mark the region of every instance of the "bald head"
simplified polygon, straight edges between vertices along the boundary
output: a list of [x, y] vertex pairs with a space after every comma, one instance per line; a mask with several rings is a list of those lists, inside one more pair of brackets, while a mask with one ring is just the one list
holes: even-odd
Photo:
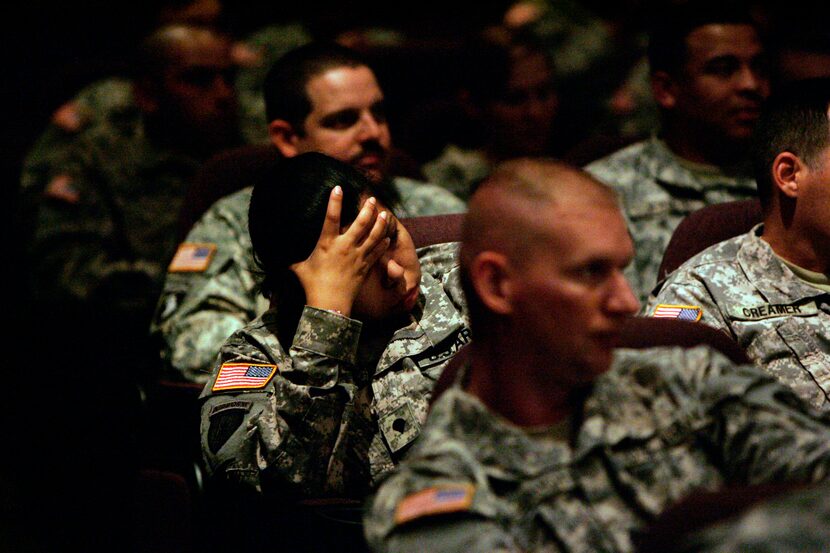
[[229, 60], [231, 43], [227, 38], [208, 28], [182, 24], [171, 24], [159, 28], [143, 40], [140, 47], [138, 62], [135, 69], [145, 78], [156, 79], [161, 78], [165, 70], [188, 56], [200, 55], [205, 56], [204, 52], [210, 52], [210, 56], [217, 56], [216, 51], [227, 51]]
[[579, 169], [557, 161], [530, 158], [509, 161], [502, 164], [482, 183], [471, 199], [463, 230], [462, 266], [480, 251], [493, 250], [508, 253], [520, 259], [539, 241], [539, 232], [545, 232], [549, 211], [544, 208], [553, 206], [562, 207], [563, 211], [578, 210], [580, 206], [608, 207], [616, 210], [618, 206], [616, 195], [613, 190]]
[[[470, 313], [477, 362], [501, 371], [511, 364], [511, 378], [524, 378], [532, 388], [547, 387], [553, 382], [565, 391], [592, 380], [610, 366], [613, 350], [625, 319], [640, 308], [622, 272], [635, 254], [614, 192], [578, 169], [550, 160], [520, 159], [501, 165], [473, 195], [465, 222], [461, 255], [462, 276]], [[521, 359], [521, 368], [503, 358]]]

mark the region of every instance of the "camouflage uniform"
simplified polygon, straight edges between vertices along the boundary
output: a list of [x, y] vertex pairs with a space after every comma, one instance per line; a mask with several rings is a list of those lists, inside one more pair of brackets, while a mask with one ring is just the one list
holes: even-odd
[[422, 168], [423, 174], [430, 182], [442, 187], [465, 201], [469, 200], [472, 188], [488, 176], [493, 167], [482, 151], [463, 149], [450, 143], [444, 150], [439, 157], [424, 164]]
[[126, 128], [139, 123], [141, 116], [133, 101], [132, 84], [128, 79], [112, 78], [93, 83], [84, 88], [71, 100], [56, 110], [49, 125], [32, 146], [24, 159], [21, 174], [20, 191], [22, 206], [25, 211], [24, 220], [28, 225], [32, 225], [41, 195], [47, 187], [55, 167], [66, 162], [72, 147], [81, 137], [102, 125], [114, 125]]
[[[50, 167], [50, 180], [40, 201], [31, 254], [35, 284], [34, 289], [41, 300], [66, 299], [85, 301], [105, 290], [128, 289], [132, 296], [136, 283], [153, 290], [151, 297], [139, 298], [143, 302], [153, 301], [163, 278], [166, 265], [175, 249], [175, 228], [181, 202], [187, 182], [198, 170], [199, 160], [157, 146], [145, 136], [141, 119], [116, 120], [112, 118], [86, 132], [68, 149], [65, 161]], [[54, 192], [55, 182], [64, 182], [61, 195]], [[113, 300], [119, 301], [118, 293], [114, 292]]]
[[422, 436], [399, 469], [381, 485], [365, 519], [365, 532], [374, 551], [517, 551], [632, 552], [632, 534], [654, 519], [665, 508], [697, 489], [713, 490], [727, 483], [753, 483], [774, 480], [813, 480], [823, 477], [830, 461], [830, 419], [822, 419], [780, 385], [753, 366], [736, 367], [723, 356], [705, 347], [620, 351], [613, 370], [599, 378], [574, 419], [579, 421], [570, 441], [534, 437], [489, 411], [477, 398], [453, 387], [434, 404]]
[[625, 274], [641, 302], [645, 302], [650, 292], [657, 282], [657, 274], [666, 247], [676, 226], [688, 214], [707, 205], [755, 197], [757, 188], [753, 179], [737, 175], [738, 171], [726, 173], [712, 167], [693, 167], [673, 154], [661, 140], [654, 137], [625, 148], [587, 166], [586, 170], [596, 178], [614, 188], [620, 196], [624, 213], [629, 222], [629, 228], [636, 250], [634, 261]]
[[684, 538], [677, 552], [714, 553], [729, 553], [741, 551], [750, 551], [754, 553], [776, 553], [787, 552], [810, 553], [826, 553], [830, 547], [830, 485], [824, 484], [771, 499], [753, 508], [736, 520], [722, 523]]
[[[230, 337], [222, 348], [214, 372], [202, 395], [202, 445], [209, 472], [260, 491], [274, 485], [289, 485], [305, 497], [328, 495], [363, 497], [378, 478], [392, 469], [419, 434], [433, 385], [449, 359], [471, 338], [462, 311], [462, 301], [457, 266], [454, 262], [433, 273], [424, 270], [421, 285], [422, 296], [403, 327], [393, 331], [389, 328], [361, 335], [361, 323], [332, 312], [305, 307], [290, 349], [286, 354], [278, 342], [276, 313], [270, 310]], [[228, 363], [276, 365], [276, 375], [258, 388], [223, 389], [221, 376]], [[445, 244], [424, 248], [440, 256], [457, 251], [457, 244]]]
[[688, 312], [693, 319], [698, 316], [697, 308], [702, 310], [701, 322], [723, 330], [736, 340], [753, 361], [794, 390], [799, 396], [817, 406], [827, 406], [830, 389], [830, 294], [809, 285], [795, 276], [777, 257], [767, 243], [761, 239], [762, 224], [748, 233], [716, 244], [690, 259], [669, 277], [643, 312], [653, 315], [658, 305], [688, 306]]
[[[248, 231], [248, 209], [252, 187], [243, 189], [216, 202], [193, 227], [186, 239], [186, 243], [208, 243], [217, 245], [216, 252], [208, 267], [202, 272], [172, 272], [168, 274], [150, 332], [161, 337], [163, 358], [166, 365], [188, 381], [204, 382], [220, 347], [227, 337], [265, 311], [269, 303], [259, 294], [257, 272]], [[438, 187], [396, 177], [394, 182], [402, 201], [403, 209], [395, 209], [399, 216], [416, 216], [463, 211], [464, 203]]]

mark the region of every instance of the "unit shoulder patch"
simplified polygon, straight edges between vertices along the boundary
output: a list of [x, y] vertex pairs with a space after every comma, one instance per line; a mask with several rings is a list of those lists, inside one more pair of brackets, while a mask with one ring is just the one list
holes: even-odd
[[260, 389], [266, 386], [277, 371], [277, 366], [269, 364], [229, 363], [224, 363], [221, 367], [214, 383], [211, 389], [214, 392], [226, 390], [245, 389]]
[[186, 242], [180, 244], [168, 268], [168, 272], [174, 273], [179, 272], [203, 272], [208, 268], [217, 248], [216, 244], [210, 243], [190, 243]]
[[446, 485], [433, 487], [411, 494], [402, 500], [398, 505], [395, 512], [395, 524], [402, 524], [422, 517], [470, 510], [475, 492], [475, 487], [471, 484], [459, 484], [457, 485]]
[[652, 315], [653, 318], [664, 318], [691, 321], [696, 322], [701, 319], [703, 312], [701, 306], [683, 305], [658, 304]]

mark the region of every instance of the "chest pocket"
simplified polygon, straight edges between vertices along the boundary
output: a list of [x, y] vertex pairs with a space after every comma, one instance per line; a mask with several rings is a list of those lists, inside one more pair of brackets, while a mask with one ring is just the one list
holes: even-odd
[[814, 317], [786, 317], [781, 320], [768, 320], [763, 330], [754, 337], [747, 349], [748, 355], [779, 380], [793, 389], [801, 397], [817, 406], [825, 402], [830, 393], [830, 368], [827, 357], [822, 351], [816, 340], [816, 333], [822, 330], [816, 327], [818, 320]]
[[627, 437], [608, 449], [606, 453], [611, 478], [645, 511], [655, 516], [668, 506], [697, 488], [712, 488], [722, 483], [722, 478], [703, 452], [703, 448], [696, 447], [696, 440], [691, 429], [681, 421], [675, 421], [668, 426], [638, 437]]

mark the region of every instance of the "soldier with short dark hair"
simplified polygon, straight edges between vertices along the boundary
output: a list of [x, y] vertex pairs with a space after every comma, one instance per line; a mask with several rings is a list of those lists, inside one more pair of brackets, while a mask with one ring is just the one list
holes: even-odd
[[622, 149], [587, 166], [587, 171], [613, 188], [619, 193], [636, 249], [635, 261], [626, 273], [640, 300], [644, 302], [657, 282], [657, 273], [664, 251], [675, 228], [686, 215], [709, 204], [749, 198], [756, 192], [748, 162], [751, 136], [763, 101], [770, 92], [764, 47], [747, 11], [706, 0], [671, 8], [655, 22], [648, 49], [652, 93], [660, 111], [662, 127], [655, 136]]
[[[308, 152], [320, 152], [350, 164], [384, 189], [393, 209], [402, 217], [461, 212], [466, 208], [463, 202], [442, 188], [389, 174], [391, 135], [386, 119], [384, 96], [371, 69], [357, 53], [336, 44], [313, 43], [288, 52], [272, 67], [266, 80], [265, 95], [271, 141], [281, 157], [289, 158]], [[249, 186], [216, 202], [193, 227], [180, 249], [184, 257], [199, 245], [213, 249], [216, 254], [191, 267], [171, 264], [152, 328], [162, 341], [162, 358], [172, 374], [190, 381], [204, 382], [221, 344], [228, 336], [264, 311], [268, 301], [260, 294], [248, 234], [248, 206], [252, 188]]]
[[754, 159], [758, 191], [763, 211], [763, 222], [747, 233], [712, 246], [687, 261], [668, 278], [650, 302], [645, 314], [656, 316], [669, 316], [676, 305], [683, 305], [702, 322], [723, 330], [738, 342], [755, 362], [816, 406], [827, 407], [830, 396], [830, 316], [827, 311], [830, 298], [830, 198], [827, 194], [830, 177], [830, 79], [817, 79], [793, 83], [770, 99], [758, 126]]

